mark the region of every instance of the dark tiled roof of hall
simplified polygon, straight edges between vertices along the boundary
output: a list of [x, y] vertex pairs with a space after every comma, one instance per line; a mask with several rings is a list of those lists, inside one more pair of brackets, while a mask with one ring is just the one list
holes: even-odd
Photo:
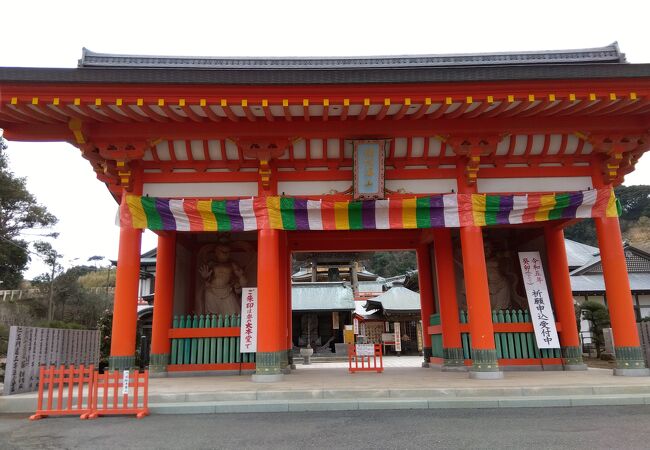
[[80, 68], [102, 67], [145, 68], [168, 68], [211, 69], [244, 69], [261, 70], [292, 69], [301, 70], [310, 69], [317, 70], [373, 68], [418, 68], [472, 66], [553, 64], [626, 63], [625, 55], [620, 52], [617, 43], [605, 47], [568, 50], [481, 53], [464, 54], [377, 56], [347, 57], [208, 57], [128, 55], [96, 53], [84, 48], [79, 63]]
[[580, 79], [625, 78], [650, 78], [650, 64], [629, 64], [617, 43], [605, 47], [586, 49], [547, 51], [482, 53], [474, 54], [354, 57], [291, 57], [283, 58], [261, 57], [182, 57], [122, 55], [96, 53], [84, 49], [77, 68], [48, 68], [0, 67], [0, 82], [49, 83], [179, 84], [284, 85], [415, 83], [477, 82], [488, 81]]

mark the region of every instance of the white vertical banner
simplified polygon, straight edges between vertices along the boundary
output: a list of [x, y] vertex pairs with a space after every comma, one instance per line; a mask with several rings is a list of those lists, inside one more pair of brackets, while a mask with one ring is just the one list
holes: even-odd
[[359, 322], [357, 318], [354, 318], [353, 323], [354, 335], [358, 335], [359, 333]]
[[339, 319], [339, 313], [335, 311], [333, 312], [332, 313], [332, 327], [334, 330], [338, 330], [340, 328]]
[[539, 252], [518, 252], [531, 318], [533, 324], [536, 341], [538, 348], [543, 349], [560, 348], [559, 339], [557, 333], [555, 320]]
[[129, 389], [129, 370], [123, 370], [122, 389], [122, 395], [128, 395]]
[[242, 288], [241, 321], [240, 336], [240, 353], [255, 353], [257, 350], [257, 327], [258, 293], [256, 287], [251, 287], [247, 288]]
[[401, 352], [401, 331], [400, 322], [394, 322], [394, 333], [395, 351], [397, 352]]

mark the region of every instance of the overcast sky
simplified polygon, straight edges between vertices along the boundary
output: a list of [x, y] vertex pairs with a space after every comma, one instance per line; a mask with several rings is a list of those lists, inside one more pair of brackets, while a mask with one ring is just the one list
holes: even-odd
[[[333, 0], [320, 2], [306, 1], [120, 1], [101, 2], [85, 1], [44, 1], [12, 0], [0, 2], [0, 66], [76, 67], [83, 46], [97, 52], [139, 54], [219, 56], [301, 56], [418, 54], [559, 49], [598, 47], [617, 41], [631, 63], [650, 63], [650, 49], [647, 22], [650, 5], [644, 1], [476, 1], [436, 2]], [[96, 180], [90, 166], [73, 146], [59, 143], [11, 143], [8, 152], [12, 171], [27, 178], [28, 189], [61, 220], [55, 230], [61, 233], [54, 245], [64, 256], [65, 267], [84, 262], [94, 254], [116, 259], [119, 231], [114, 222], [117, 206], [102, 183]], [[650, 158], [646, 155], [637, 167], [637, 171], [627, 177], [625, 184], [645, 184], [650, 176]], [[45, 267], [35, 257], [26, 275], [28, 279], [43, 272]], [[157, 241], [152, 233], [145, 233], [142, 251], [155, 247]]]

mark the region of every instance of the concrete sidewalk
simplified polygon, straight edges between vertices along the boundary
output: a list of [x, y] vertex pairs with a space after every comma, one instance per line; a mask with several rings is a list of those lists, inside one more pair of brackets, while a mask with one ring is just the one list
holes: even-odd
[[[152, 413], [172, 413], [261, 412], [376, 409], [394, 409], [567, 406], [650, 404], [650, 377], [614, 377], [609, 369], [591, 369], [581, 372], [550, 371], [546, 372], [505, 372], [503, 380], [469, 380], [467, 373], [442, 372], [415, 366], [419, 358], [409, 361], [403, 357], [392, 362], [388, 357], [384, 373], [348, 373], [346, 366], [340, 363], [325, 363], [299, 367], [281, 381], [274, 383], [254, 383], [250, 375], [155, 378], [150, 380], [149, 402]], [[36, 392], [0, 398], [0, 412], [32, 413], [36, 406]]]

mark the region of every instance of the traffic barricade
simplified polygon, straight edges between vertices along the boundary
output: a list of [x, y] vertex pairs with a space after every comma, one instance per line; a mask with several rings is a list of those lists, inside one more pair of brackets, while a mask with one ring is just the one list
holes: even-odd
[[361, 372], [376, 372], [380, 373], [384, 371], [383, 364], [383, 354], [381, 344], [356, 344], [348, 346], [348, 355], [349, 369], [350, 373]]
[[94, 389], [93, 396], [93, 407], [87, 418], [91, 419], [107, 415], [122, 415], [135, 414], [139, 419], [149, 415], [148, 402], [148, 370], [141, 371], [113, 370], [102, 374], [96, 373], [93, 385]]
[[92, 385], [95, 371], [93, 365], [86, 367], [82, 365], [76, 368], [72, 365], [68, 367], [62, 366], [58, 368], [41, 366], [39, 373], [39, 387], [36, 413], [30, 416], [30, 420], [38, 420], [47, 416], [79, 415], [83, 420], [91, 410], [93, 402], [93, 389]]

